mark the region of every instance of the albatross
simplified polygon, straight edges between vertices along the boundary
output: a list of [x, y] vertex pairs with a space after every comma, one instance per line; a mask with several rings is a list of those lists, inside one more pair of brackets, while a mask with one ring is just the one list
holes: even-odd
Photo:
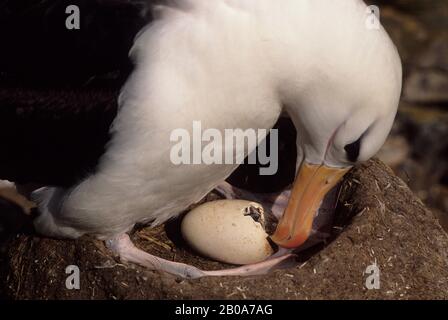
[[[310, 237], [314, 219], [323, 199], [353, 166], [374, 156], [385, 142], [395, 118], [402, 86], [401, 62], [396, 48], [383, 28], [370, 28], [366, 22], [370, 18], [368, 6], [361, 0], [285, 0], [280, 2], [272, 0], [179, 0], [157, 5], [153, 9], [156, 19], [139, 33], [130, 54], [136, 67], [120, 92], [118, 113], [110, 129], [111, 139], [95, 173], [68, 187], [46, 186], [31, 193], [38, 206], [39, 215], [33, 222], [39, 234], [51, 237], [76, 239], [84, 235], [91, 235], [105, 241], [108, 247], [124, 261], [187, 278], [211, 276], [262, 274], [291, 257], [291, 251], [302, 246]], [[283, 113], [290, 117], [297, 131], [297, 174], [284, 210], [272, 239], [284, 252], [260, 264], [219, 271], [206, 271], [184, 264], [159, 258], [135, 247], [128, 236], [136, 224], [159, 225], [175, 217], [223, 183], [237, 168], [239, 164], [205, 165], [174, 165], [170, 159], [170, 134], [181, 127], [189, 131], [194, 121], [200, 121], [204, 129], [212, 128], [222, 132], [226, 129], [271, 129]], [[253, 150], [239, 150], [245, 156]]]

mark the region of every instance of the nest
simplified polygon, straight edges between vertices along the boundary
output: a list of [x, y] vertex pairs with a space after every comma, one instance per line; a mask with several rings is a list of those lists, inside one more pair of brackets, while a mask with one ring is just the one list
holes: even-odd
[[[301, 265], [295, 268], [276, 271], [264, 276], [241, 278], [205, 278], [197, 280], [185, 280], [166, 274], [146, 270], [137, 266], [124, 264], [116, 260], [104, 246], [102, 242], [88, 238], [83, 238], [76, 241], [65, 241], [40, 238], [32, 234], [22, 234], [11, 242], [0, 263], [0, 288], [2, 297], [12, 299], [448, 299], [448, 237], [434, 216], [393, 172], [378, 160], [372, 160], [354, 169], [345, 179], [331, 239], [326, 243], [310, 249], [300, 255]], [[202, 258], [187, 248], [180, 237], [177, 220], [166, 225], [153, 229], [144, 228], [136, 231], [133, 236], [135, 243], [144, 250], [167, 259], [189, 263], [205, 269], [216, 269], [228, 266]], [[81, 290], [67, 290], [65, 286], [66, 275], [65, 270], [68, 265], [77, 265], [81, 273]], [[374, 263], [381, 271], [381, 285], [379, 290], [366, 289], [366, 269]], [[215, 199], [216, 195], [209, 195], [208, 201]]]

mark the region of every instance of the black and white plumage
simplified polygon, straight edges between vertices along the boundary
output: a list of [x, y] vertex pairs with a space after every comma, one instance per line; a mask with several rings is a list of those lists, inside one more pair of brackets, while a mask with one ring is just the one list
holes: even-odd
[[[157, 7], [157, 20], [139, 34], [131, 52], [136, 68], [121, 91], [118, 114], [112, 125], [112, 138], [94, 174], [69, 187], [44, 187], [33, 194], [42, 214], [35, 221], [36, 229], [44, 235], [74, 239], [88, 233], [104, 240], [113, 239], [108, 244], [126, 259], [154, 268], [154, 260], [133, 248], [125, 234], [137, 223], [160, 224], [173, 217], [216, 187], [236, 169], [238, 165], [173, 165], [170, 160], [170, 133], [177, 128], [190, 129], [194, 120], [201, 120], [204, 127], [222, 130], [229, 128], [271, 129], [284, 110], [289, 114], [298, 132], [298, 164], [302, 166], [296, 181], [312, 179], [303, 170], [324, 176], [320, 183], [325, 184], [325, 175], [336, 181], [342, 173], [330, 177], [330, 172], [348, 170], [355, 162], [366, 160], [374, 155], [385, 141], [396, 113], [401, 87], [401, 64], [396, 49], [383, 29], [370, 30], [365, 27], [366, 7], [362, 1], [288, 0], [281, 3], [271, 0], [187, 0], [171, 1], [170, 5]], [[286, 213], [284, 229], [279, 231], [278, 243], [288, 248], [303, 242], [309, 231], [298, 231], [297, 219], [292, 223]], [[180, 274], [183, 267], [163, 262], [170, 272]], [[347, 147], [358, 141], [356, 159], [347, 153]], [[215, 275], [190, 269], [188, 276]], [[293, 194], [306, 194], [296, 182]], [[308, 212], [304, 223], [309, 224], [313, 216]], [[296, 203], [296, 211], [304, 210]]]

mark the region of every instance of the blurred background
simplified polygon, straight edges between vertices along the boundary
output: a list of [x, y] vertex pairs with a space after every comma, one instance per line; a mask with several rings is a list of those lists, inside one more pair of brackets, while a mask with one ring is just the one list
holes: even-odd
[[[142, 12], [144, 0], [0, 0], [0, 136], [2, 140], [0, 152], [14, 156], [0, 157], [0, 176], [4, 179], [27, 182], [32, 176], [34, 182], [70, 185], [86, 173], [84, 167], [94, 168], [103, 146], [108, 139], [107, 130], [116, 113], [116, 98], [119, 90], [132, 68], [128, 58], [128, 52], [135, 34], [146, 22]], [[380, 6], [382, 22], [398, 47], [404, 66], [404, 89], [398, 117], [391, 136], [379, 155], [415, 192], [432, 210], [448, 231], [448, 0], [379, 0], [368, 3]], [[82, 11], [81, 30], [73, 33], [59, 26], [65, 26], [65, 7], [76, 3]], [[293, 161], [282, 174], [290, 177], [295, 165]], [[44, 155], [59, 150], [50, 160]], [[285, 124], [287, 134], [291, 127]], [[67, 118], [67, 109], [72, 116]], [[69, 166], [73, 172], [66, 172]]]
[[444, 228], [448, 231], [448, 0], [389, 0], [375, 2], [381, 6], [381, 20], [393, 39], [398, 48], [402, 58], [404, 67], [404, 86], [402, 99], [397, 120], [391, 136], [380, 154], [380, 158], [393, 168], [397, 175], [401, 177], [430, 208], [439, 218]]

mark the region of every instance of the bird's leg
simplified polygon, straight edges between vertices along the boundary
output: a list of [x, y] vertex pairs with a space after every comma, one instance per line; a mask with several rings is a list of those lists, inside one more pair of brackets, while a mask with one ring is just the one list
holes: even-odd
[[[170, 261], [150, 254], [136, 247], [127, 234], [123, 234], [110, 240], [106, 241], [106, 245], [124, 262], [134, 263], [152, 270], [163, 271], [179, 277], [192, 279], [211, 276], [243, 276], [260, 275], [265, 274], [272, 270], [290, 267], [297, 265], [296, 256], [292, 250], [280, 248], [278, 252], [264, 262], [228, 269], [213, 271], [206, 271], [187, 264]], [[243, 199], [260, 203], [267, 209], [269, 209], [276, 218], [280, 219], [283, 214], [288, 202], [290, 195], [290, 190], [286, 190], [280, 193], [268, 194], [258, 194], [236, 188], [225, 182], [218, 186], [215, 190], [226, 198], [231, 199]], [[313, 226], [312, 234], [309, 241], [303, 245], [300, 249], [304, 249], [324, 240], [329, 235], [328, 228], [331, 224], [335, 205], [338, 193], [338, 188], [336, 188], [328, 194], [317, 213]]]
[[224, 182], [214, 189], [216, 191], [227, 199], [242, 199], [259, 203], [266, 209], [270, 210], [270, 211], [277, 220], [280, 220], [286, 208], [291, 194], [291, 190], [287, 189], [282, 192], [276, 193], [270, 193], [264, 194], [258, 193], [254, 193], [241, 189], [235, 187], [224, 181]]
[[272, 270], [288, 267], [295, 264], [295, 255], [286, 250], [283, 250], [264, 262], [230, 269], [211, 271], [203, 271], [193, 266], [163, 259], [150, 254], [136, 247], [132, 242], [130, 238], [127, 234], [122, 234], [114, 238], [106, 241], [107, 247], [124, 262], [134, 263], [155, 271], [163, 271], [184, 278], [193, 279], [211, 276], [241, 276], [260, 275], [265, 274]]

